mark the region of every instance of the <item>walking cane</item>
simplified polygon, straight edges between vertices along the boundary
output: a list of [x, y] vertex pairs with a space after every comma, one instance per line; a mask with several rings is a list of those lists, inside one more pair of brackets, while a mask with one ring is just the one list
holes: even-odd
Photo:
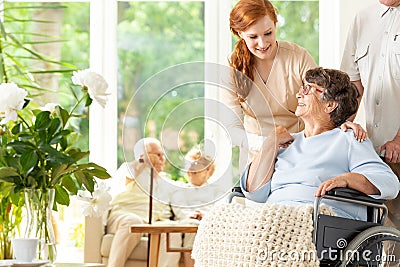
[[[151, 165], [150, 174], [150, 183], [149, 202], [149, 212], [148, 219], [149, 217], [148, 224], [152, 224], [152, 210], [153, 204], [152, 206], [153, 198], [153, 180], [154, 170], [152, 166]], [[147, 267], [149, 267], [149, 263], [150, 259], [149, 260], [150, 254], [150, 236], [151, 234], [149, 232], [148, 236], [148, 240], [147, 257]]]
[[[150, 184], [149, 201], [149, 205], [148, 224], [152, 224], [152, 208], [153, 196], [152, 198], [153, 190], [153, 180], [154, 170], [152, 166], [151, 165], [150, 172]], [[148, 239], [147, 258], [147, 267], [149, 267], [150, 249], [150, 234], [148, 234]], [[140, 163], [144, 163], [144, 161], [141, 157], [139, 160]]]

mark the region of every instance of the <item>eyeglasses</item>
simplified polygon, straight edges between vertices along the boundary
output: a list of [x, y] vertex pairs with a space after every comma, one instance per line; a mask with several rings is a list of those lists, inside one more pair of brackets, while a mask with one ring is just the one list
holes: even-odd
[[308, 83], [307, 83], [304, 85], [300, 86], [299, 94], [300, 93], [301, 93], [305, 95], [308, 95], [311, 91], [316, 92], [314, 91], [321, 93], [325, 92], [324, 91], [315, 87]]

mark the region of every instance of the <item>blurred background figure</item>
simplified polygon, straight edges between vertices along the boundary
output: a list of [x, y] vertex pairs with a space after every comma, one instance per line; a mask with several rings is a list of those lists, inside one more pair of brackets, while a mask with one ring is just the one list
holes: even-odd
[[[182, 224], [191, 224], [198, 225], [209, 209], [214, 205], [217, 200], [221, 199], [225, 192], [218, 185], [208, 182], [210, 178], [214, 173], [216, 165], [213, 158], [205, 154], [204, 150], [199, 147], [201, 146], [195, 146], [186, 154], [185, 159], [188, 183], [181, 183], [182, 189], [178, 191], [175, 191], [171, 197], [172, 210], [174, 215], [174, 220], [178, 221]], [[186, 248], [192, 248], [195, 237], [195, 234], [184, 234], [182, 237], [182, 246]], [[185, 267], [189, 267], [194, 266], [194, 262], [190, 255], [190, 252], [183, 252]]]
[[[112, 199], [112, 208], [107, 221], [107, 233], [111, 233], [115, 235], [111, 246], [108, 266], [112, 267], [125, 266], [125, 263], [129, 256], [140, 241], [142, 234], [134, 234], [130, 232], [130, 226], [134, 224], [142, 224], [149, 223], [149, 200], [151, 169], [154, 168], [153, 183], [153, 192], [152, 223], [165, 223], [170, 220], [169, 205], [161, 202], [169, 193], [170, 184], [165, 178], [161, 177], [165, 163], [164, 153], [161, 144], [157, 139], [151, 138], [143, 138], [136, 143], [134, 149], [135, 159], [133, 162], [125, 163], [120, 167], [126, 170], [118, 173], [125, 173], [125, 177], [116, 177], [117, 180], [125, 179], [127, 188]], [[165, 267], [177, 267], [180, 257], [180, 253], [167, 253], [165, 245], [165, 235], [161, 235], [158, 266]], [[181, 244], [180, 236], [171, 234], [169, 239], [172, 246], [179, 247]]]

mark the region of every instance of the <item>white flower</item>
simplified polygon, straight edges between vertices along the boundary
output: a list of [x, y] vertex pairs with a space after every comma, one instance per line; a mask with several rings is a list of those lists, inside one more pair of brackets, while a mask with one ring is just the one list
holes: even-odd
[[27, 91], [18, 87], [15, 83], [2, 83], [0, 86], [0, 115], [4, 117], [0, 124], [4, 124], [11, 120], [16, 121], [18, 117], [17, 111], [22, 109], [25, 101], [24, 100], [27, 95]]
[[78, 190], [77, 199], [83, 201], [81, 206], [82, 214], [89, 217], [101, 217], [107, 211], [112, 207], [110, 203], [112, 198], [110, 194], [108, 193], [109, 187], [106, 186], [105, 183], [100, 183], [99, 187], [95, 190], [92, 195], [87, 191]]
[[47, 103], [46, 105], [40, 108], [43, 111], [49, 111], [50, 113], [54, 113], [55, 111], [56, 106], [60, 105], [56, 103]]
[[94, 72], [89, 69], [77, 71], [73, 72], [72, 80], [73, 84], [82, 86], [87, 88], [90, 97], [95, 100], [104, 108], [107, 101], [107, 95], [110, 95], [106, 92], [108, 85], [104, 78], [100, 75]]

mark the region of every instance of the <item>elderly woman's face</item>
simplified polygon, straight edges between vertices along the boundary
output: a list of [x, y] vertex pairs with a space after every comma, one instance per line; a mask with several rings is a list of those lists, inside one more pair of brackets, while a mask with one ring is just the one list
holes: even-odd
[[323, 93], [324, 89], [317, 85], [312, 83], [304, 82], [304, 84], [296, 95], [298, 100], [298, 105], [295, 112], [296, 116], [300, 117], [304, 120], [307, 120], [309, 118], [317, 119], [324, 114], [323, 109], [323, 105], [320, 99], [322, 93]]
[[189, 170], [187, 174], [188, 174], [188, 179], [190, 183], [196, 186], [200, 186], [206, 183], [209, 177], [208, 173], [209, 169], [208, 168], [201, 170], [197, 171], [190, 169]]

